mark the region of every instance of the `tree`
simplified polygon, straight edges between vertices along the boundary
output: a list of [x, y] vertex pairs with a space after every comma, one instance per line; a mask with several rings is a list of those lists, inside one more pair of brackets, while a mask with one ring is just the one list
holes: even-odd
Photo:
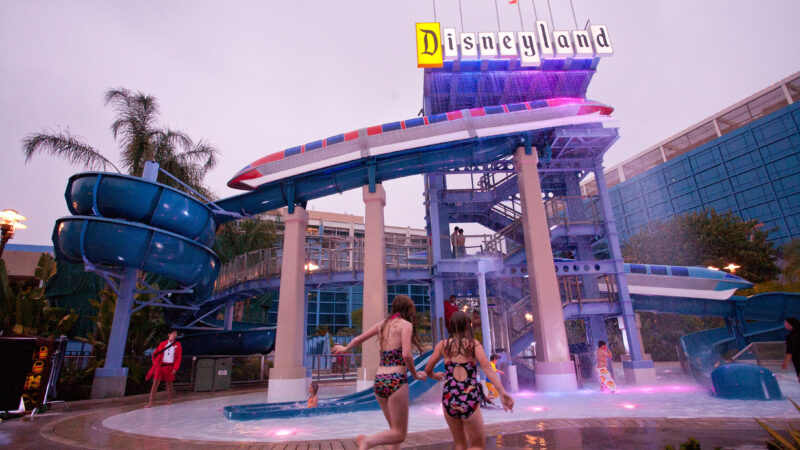
[[637, 263], [724, 267], [732, 262], [742, 267], [735, 273], [752, 282], [757, 283], [774, 279], [779, 270], [775, 263], [777, 253], [772, 243], [767, 241], [768, 232], [760, 230], [758, 221], [752, 220], [746, 221], [730, 213], [720, 214], [711, 209], [701, 212], [695, 212], [673, 217], [666, 221], [653, 222], [647, 225], [638, 233], [630, 237], [622, 247], [623, 259], [628, 262]]
[[[153, 160], [159, 163], [162, 168], [204, 195], [209, 196], [210, 191], [201, 184], [205, 174], [216, 165], [217, 149], [204, 141], [194, 142], [186, 133], [158, 125], [159, 107], [157, 98], [140, 92], [134, 93], [123, 87], [108, 90], [105, 94], [105, 103], [115, 110], [115, 119], [111, 126], [112, 134], [121, 146], [120, 155], [122, 166], [130, 175], [141, 176], [146, 161]], [[119, 168], [97, 150], [67, 130], [46, 130], [28, 135], [23, 141], [23, 152], [28, 163], [37, 153], [48, 153], [89, 170], [105, 170], [110, 167], [120, 173]], [[179, 184], [165, 176], [160, 176], [159, 182], [179, 188]]]
[[783, 258], [785, 261], [785, 265], [783, 269], [783, 278], [785, 282], [791, 284], [800, 283], [800, 237], [792, 240], [783, 246]]
[[277, 227], [280, 222], [279, 215], [276, 220], [257, 217], [231, 222], [221, 225], [217, 231], [214, 249], [222, 264], [230, 262], [237, 256], [252, 251], [271, 248], [275, 246], [277, 239]]
[[44, 294], [44, 283], [55, 274], [55, 262], [50, 255], [44, 253], [40, 256], [34, 276], [39, 280], [38, 286], [34, 286], [24, 283], [9, 283], [4, 261], [0, 259], [0, 329], [4, 335], [33, 335], [49, 337], [57, 337], [63, 335], [67, 335], [78, 318], [77, 314], [73, 311], [66, 312], [63, 308], [52, 307]]

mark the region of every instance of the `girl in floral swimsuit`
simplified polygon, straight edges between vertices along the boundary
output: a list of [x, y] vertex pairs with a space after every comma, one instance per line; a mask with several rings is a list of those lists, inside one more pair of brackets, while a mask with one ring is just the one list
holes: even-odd
[[[448, 339], [438, 343], [426, 366], [426, 372], [429, 377], [444, 381], [442, 403], [446, 421], [452, 433], [456, 449], [483, 448], [485, 441], [485, 431], [480, 406], [480, 386], [477, 380], [477, 363], [479, 363], [484, 372], [500, 393], [504, 409], [513, 410], [514, 400], [505, 392], [480, 343], [473, 339], [469, 318], [464, 312], [457, 312], [452, 315], [450, 325], [452, 333]], [[444, 355], [446, 373], [438, 372], [434, 373], [433, 368]]]
[[359, 450], [381, 445], [385, 445], [390, 448], [397, 448], [405, 440], [408, 424], [408, 412], [409, 404], [407, 372], [411, 370], [411, 374], [415, 379], [422, 380], [427, 378], [425, 372], [416, 372], [410, 346], [415, 345], [421, 352], [421, 347], [416, 332], [416, 313], [413, 301], [406, 295], [397, 295], [392, 302], [392, 316], [375, 324], [368, 330], [355, 338], [346, 346], [337, 345], [333, 347], [333, 353], [346, 353], [364, 341], [374, 336], [379, 336], [381, 363], [375, 375], [374, 394], [391, 429], [369, 436], [358, 436]]

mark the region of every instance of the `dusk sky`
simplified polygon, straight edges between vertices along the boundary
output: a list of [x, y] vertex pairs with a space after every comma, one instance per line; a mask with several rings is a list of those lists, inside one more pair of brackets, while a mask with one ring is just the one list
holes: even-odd
[[[363, 127], [415, 117], [422, 106], [422, 69], [416, 68], [414, 22], [434, 21], [433, 1], [214, 1], [0, 1], [0, 181], [0, 209], [13, 208], [28, 217], [28, 230], [19, 231], [12, 243], [49, 245], [55, 219], [69, 214], [63, 196], [68, 176], [83, 169], [44, 154], [25, 165], [20, 143], [26, 135], [46, 129], [67, 128], [117, 163], [120, 149], [109, 131], [114, 112], [103, 104], [103, 93], [110, 87], [124, 87], [156, 96], [160, 102], [163, 124], [214, 144], [221, 152], [218, 166], [205, 181], [220, 198], [239, 193], [225, 185], [240, 168], [268, 153]], [[797, 22], [800, 17], [800, 2], [793, 0], [670, 0], [574, 0], [575, 20], [568, 0], [551, 0], [553, 29], [583, 28], [587, 20], [607, 25], [616, 55], [602, 61], [589, 89], [588, 97], [614, 106], [621, 138], [606, 155], [606, 166], [613, 165], [800, 69]], [[520, 31], [520, 9], [525, 29], [533, 29], [534, 13], [530, 0], [519, 0], [520, 6], [484, 0], [462, 0], [464, 31], [498, 31], [497, 4], [501, 31]], [[387, 194], [386, 221], [387, 225], [425, 227], [421, 175], [385, 183]], [[360, 189], [311, 202], [308, 209], [364, 214]], [[436, 20], [462, 31], [457, 0], [436, 0]], [[536, 0], [537, 15], [550, 21], [546, 0]]]

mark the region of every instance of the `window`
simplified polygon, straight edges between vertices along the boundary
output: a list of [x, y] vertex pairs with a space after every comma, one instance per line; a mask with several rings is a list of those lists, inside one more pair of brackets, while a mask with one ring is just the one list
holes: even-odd
[[688, 268], [684, 267], [681, 267], [671, 266], [670, 269], [672, 275], [675, 276], [681, 276], [688, 277], [689, 275]]
[[641, 274], [647, 274], [647, 269], [645, 265], [635, 264], [631, 264], [630, 267], [630, 273]]
[[656, 275], [668, 275], [668, 274], [666, 266], [650, 266], [650, 270], [651, 274]]

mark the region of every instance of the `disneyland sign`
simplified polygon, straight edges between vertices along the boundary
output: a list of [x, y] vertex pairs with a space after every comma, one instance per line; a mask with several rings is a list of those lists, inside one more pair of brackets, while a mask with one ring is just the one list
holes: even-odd
[[455, 28], [441, 28], [438, 22], [416, 24], [416, 32], [418, 67], [442, 67], [445, 60], [454, 60], [511, 58], [520, 60], [520, 65], [524, 67], [538, 67], [544, 59], [588, 59], [613, 55], [613, 49], [606, 25], [591, 25], [588, 30], [558, 31], [550, 31], [547, 21], [535, 21], [535, 31], [503, 32], [471, 32], [457, 33]]

